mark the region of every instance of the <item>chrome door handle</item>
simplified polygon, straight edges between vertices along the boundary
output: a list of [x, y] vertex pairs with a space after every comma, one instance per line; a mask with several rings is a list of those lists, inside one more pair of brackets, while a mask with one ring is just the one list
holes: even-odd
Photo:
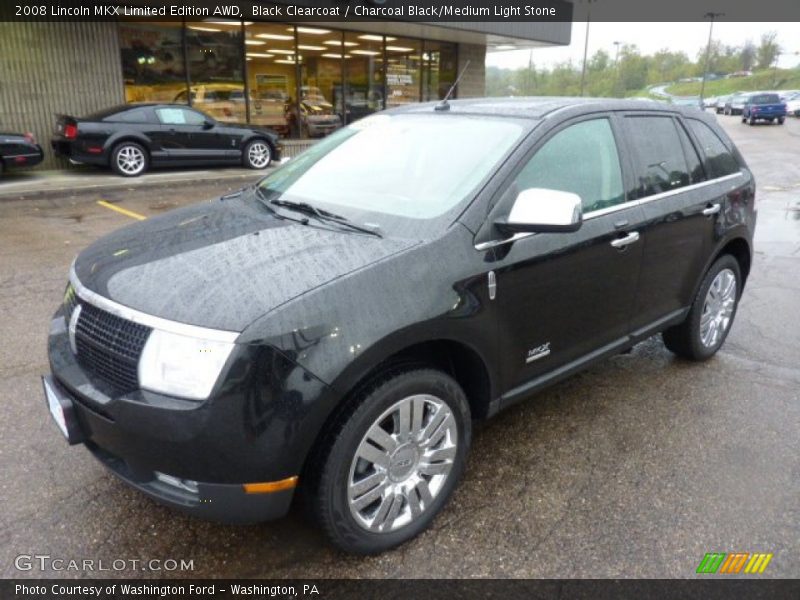
[[615, 248], [622, 248], [634, 243], [638, 241], [640, 237], [639, 233], [634, 231], [629, 233], [625, 237], [617, 238], [610, 242], [611, 246]]
[[701, 213], [706, 216], [711, 216], [720, 212], [721, 210], [721, 204], [717, 203], [705, 208]]

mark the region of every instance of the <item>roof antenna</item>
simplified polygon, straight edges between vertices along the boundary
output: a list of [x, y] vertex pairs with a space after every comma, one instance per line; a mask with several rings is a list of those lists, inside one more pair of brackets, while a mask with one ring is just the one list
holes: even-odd
[[446, 95], [439, 103], [435, 105], [434, 110], [439, 111], [446, 111], [450, 110], [450, 106], [448, 101], [467, 69], [470, 63], [468, 59], [462, 70], [453, 84], [448, 91]]

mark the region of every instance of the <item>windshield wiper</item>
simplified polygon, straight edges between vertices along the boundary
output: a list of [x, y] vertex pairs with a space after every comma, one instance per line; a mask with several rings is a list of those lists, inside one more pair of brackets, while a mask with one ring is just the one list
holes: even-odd
[[[321, 220], [326, 221], [334, 222], [342, 226], [347, 227], [353, 230], [373, 235], [379, 237], [383, 237], [380, 232], [375, 229], [355, 224], [344, 217], [323, 209], [318, 208], [306, 202], [298, 202], [274, 199], [266, 201], [271, 204], [313, 216]], [[260, 197], [265, 198], [263, 192], [259, 189]]]

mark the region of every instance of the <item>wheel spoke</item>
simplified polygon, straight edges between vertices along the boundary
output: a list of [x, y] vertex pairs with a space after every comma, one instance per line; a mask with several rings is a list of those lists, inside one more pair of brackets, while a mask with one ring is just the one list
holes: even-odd
[[413, 401], [412, 419], [411, 426], [411, 435], [418, 440], [422, 431], [422, 426], [425, 408], [425, 401], [420, 397], [415, 397]]
[[405, 401], [400, 406], [397, 415], [397, 432], [398, 438], [402, 441], [406, 441], [410, 438], [411, 430], [411, 415], [412, 403], [409, 401]]
[[370, 529], [377, 530], [382, 530], [387, 521], [387, 517], [395, 501], [395, 496], [390, 495], [383, 498], [371, 522]]
[[427, 482], [428, 481], [422, 480], [417, 484], [416, 488], [422, 501], [424, 508], [428, 509], [433, 501], [433, 497]]
[[420, 499], [417, 494], [416, 489], [411, 489], [408, 493], [406, 498], [412, 515], [412, 519], [415, 519], [422, 514], [423, 508], [421, 505]]
[[386, 474], [381, 472], [376, 472], [356, 482], [351, 484], [349, 490], [351, 499], [355, 499], [370, 490], [384, 482], [386, 478]]
[[383, 496], [384, 491], [387, 489], [387, 484], [380, 484], [366, 493], [352, 500], [351, 503], [358, 511], [365, 508]]
[[389, 454], [397, 448], [397, 441], [381, 427], [379, 426], [374, 426], [367, 432], [367, 440], [372, 442], [373, 444], [382, 448]]
[[431, 463], [450, 460], [451, 461], [456, 457], [456, 446], [449, 446], [449, 447], [441, 448], [429, 451], [425, 453], [424, 458], [426, 462]]
[[357, 454], [358, 457], [362, 458], [370, 463], [385, 469], [389, 467], [390, 459], [389, 454], [377, 448], [371, 444], [365, 441], [359, 447]]

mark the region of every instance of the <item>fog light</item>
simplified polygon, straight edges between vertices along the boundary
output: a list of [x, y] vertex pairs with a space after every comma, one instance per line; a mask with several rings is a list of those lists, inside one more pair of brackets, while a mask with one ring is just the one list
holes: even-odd
[[194, 494], [198, 494], [198, 482], [192, 480], [182, 479], [166, 474], [158, 472], [155, 472], [155, 476], [157, 480], [166, 485]]

